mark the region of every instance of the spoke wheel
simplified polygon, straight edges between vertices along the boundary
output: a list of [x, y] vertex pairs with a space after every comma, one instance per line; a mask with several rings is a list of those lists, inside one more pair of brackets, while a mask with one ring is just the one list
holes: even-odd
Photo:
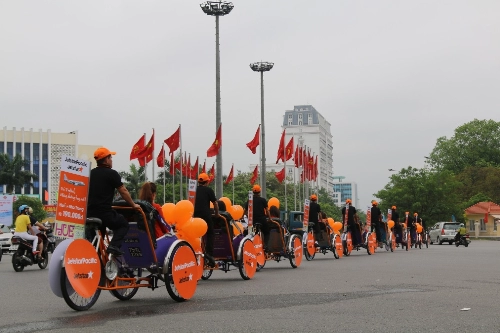
[[[64, 266], [61, 270], [60, 282], [61, 286], [61, 291], [64, 299], [68, 306], [77, 311], [84, 311], [90, 309], [95, 303], [99, 297], [102, 290], [98, 288], [92, 296], [88, 298], [85, 298], [76, 293], [68, 279]], [[104, 274], [101, 274], [100, 286], [104, 283]]]
[[[132, 299], [136, 294], [137, 293], [139, 288], [138, 287], [134, 288], [120, 289], [110, 290], [111, 294], [118, 299], [124, 301]], [[121, 277], [130, 278], [141, 277], [142, 275], [142, 269], [137, 269], [139, 270], [131, 270], [128, 272], [120, 272], [118, 276]], [[118, 286], [125, 286], [130, 284], [130, 282], [126, 281], [118, 280], [117, 283]]]
[[25, 266], [21, 263], [18, 252], [15, 252], [12, 256], [12, 263], [13, 267], [16, 272], [20, 272], [23, 271]]
[[208, 280], [211, 276], [213, 272], [213, 269], [204, 269], [201, 278], [203, 280]]

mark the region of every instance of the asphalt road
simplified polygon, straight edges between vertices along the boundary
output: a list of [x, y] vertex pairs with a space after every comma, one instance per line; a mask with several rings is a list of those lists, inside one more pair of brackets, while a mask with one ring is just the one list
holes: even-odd
[[226, 273], [216, 271], [208, 281], [200, 281], [195, 296], [190, 300], [180, 304], [172, 300], [164, 287], [152, 291], [144, 287], [131, 301], [119, 301], [104, 290], [97, 302], [89, 311], [77, 312], [70, 309], [63, 300], [52, 293], [48, 281], [48, 271], [31, 266], [20, 273], [13, 272], [10, 255], [4, 255], [0, 264], [1, 298], [0, 332], [175, 332], [439, 332], [500, 332], [500, 241], [473, 241], [468, 248], [445, 245], [432, 245], [427, 249], [405, 251], [398, 248], [393, 254], [380, 249], [371, 257], [364, 251], [355, 252], [350, 256], [336, 260], [331, 253], [319, 255], [311, 262], [303, 261], [299, 268], [293, 270], [288, 261], [270, 262], [249, 281], [242, 280], [237, 270]]

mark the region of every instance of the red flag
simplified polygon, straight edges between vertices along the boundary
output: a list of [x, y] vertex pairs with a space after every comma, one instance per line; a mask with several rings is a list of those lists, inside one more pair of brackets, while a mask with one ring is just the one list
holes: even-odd
[[184, 159], [181, 155], [180, 158], [182, 160], [181, 167], [181, 173], [182, 175], [186, 175], [186, 171], [187, 157], [186, 152], [184, 152]]
[[190, 155], [189, 153], [188, 158], [185, 168], [185, 172], [186, 178], [191, 178], [191, 168], [190, 159]]
[[202, 173], [206, 173], [206, 162], [205, 160], [202, 168]]
[[171, 175], [174, 175], [175, 174], [175, 170], [177, 167], [177, 163], [175, 163], [174, 158], [174, 154], [171, 154], [170, 161], [170, 167], [169, 171]]
[[296, 168], [299, 168], [300, 166], [299, 149], [298, 144], [295, 149], [294, 158], [294, 164]]
[[138, 157], [137, 154], [144, 148], [145, 142], [145, 135], [143, 135], [137, 142], [133, 147], [131, 152], [130, 155], [130, 160], [136, 159]]
[[256, 165], [255, 170], [254, 168], [252, 179], [251, 177], [250, 183], [253, 185], [255, 182], [258, 176], [258, 165]]
[[175, 151], [180, 147], [180, 126], [179, 124], [179, 128], [168, 138], [163, 141], [167, 144], [167, 145], [169, 148], [169, 154], [171, 154]]
[[209, 181], [209, 185], [215, 178], [215, 163], [214, 163], [211, 168], [208, 175], [209, 175], [210, 180]]
[[226, 185], [230, 183], [233, 179], [234, 165], [232, 165], [232, 167], [228, 176], [225, 182]]
[[246, 144], [248, 148], [252, 151], [253, 154], [256, 154], [256, 149], [260, 142], [260, 124], [254, 136], [254, 138], [250, 142]]
[[153, 129], [153, 133], [147, 145], [142, 149], [138, 152], [137, 157], [141, 166], [145, 166], [142, 164], [146, 163], [146, 164], [153, 160], [154, 142], [154, 131]]
[[293, 152], [294, 146], [293, 148], [294, 142], [294, 138], [292, 137], [288, 143], [285, 150], [286, 151], [285, 158], [286, 161], [290, 160], [293, 156]]
[[276, 163], [278, 163], [279, 160], [283, 160], [284, 161], [285, 154], [284, 153], [285, 146], [284, 142], [285, 134], [285, 130], [283, 130], [278, 150]]
[[280, 171], [275, 173], [276, 177], [281, 184], [285, 178], [285, 168], [284, 168]]
[[221, 141], [221, 127], [222, 125], [220, 124], [216, 134], [216, 137], [213, 143], [209, 148], [207, 151], [207, 157], [212, 157], [217, 155], [221, 146], [222, 142]]
[[199, 166], [198, 165], [198, 156], [194, 164], [191, 169], [191, 179], [197, 179], [198, 177]]
[[311, 155], [309, 151], [308, 154], [308, 171], [307, 178], [308, 180], [312, 180], [314, 178], [312, 177], [313, 173], [314, 158], [313, 156], [314, 154]]
[[317, 180], [318, 172], [318, 157], [316, 154], [314, 165], [314, 180]]
[[490, 211], [491, 205], [491, 204], [490, 202], [488, 209], [488, 210], [485, 214], [484, 219], [484, 223], [488, 223], [488, 219]]
[[163, 168], [165, 165], [165, 159], [164, 146], [163, 144], [159, 154], [157, 158], [157, 166]]

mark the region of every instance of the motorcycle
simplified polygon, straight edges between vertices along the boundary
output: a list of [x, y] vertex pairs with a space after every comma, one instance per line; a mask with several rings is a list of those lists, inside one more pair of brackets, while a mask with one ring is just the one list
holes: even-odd
[[56, 241], [55, 237], [53, 233], [53, 230], [48, 222], [47, 221], [44, 225], [44, 226], [46, 229], [45, 234], [47, 238], [47, 252], [53, 253], [56, 247]]
[[470, 242], [470, 237], [468, 233], [464, 235], [461, 235], [459, 241], [456, 241], [455, 244], [457, 248], [460, 245], [464, 245], [465, 247], [469, 247], [468, 246], [471, 241]]
[[48, 254], [47, 247], [44, 247], [41, 254], [42, 256], [41, 260], [38, 256], [32, 254], [33, 248], [33, 243], [20, 237], [13, 236], [11, 240], [12, 246], [18, 246], [12, 256], [12, 264], [15, 271], [19, 272], [23, 271], [26, 266], [30, 266], [37, 263], [40, 269], [45, 269], [48, 264]]

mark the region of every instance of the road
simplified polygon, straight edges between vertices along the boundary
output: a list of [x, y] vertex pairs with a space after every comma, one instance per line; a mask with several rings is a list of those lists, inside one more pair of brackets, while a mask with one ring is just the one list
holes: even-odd
[[155, 290], [143, 289], [130, 301], [118, 301], [107, 292], [102, 292], [97, 302], [89, 311], [75, 312], [66, 305], [63, 299], [52, 294], [48, 281], [48, 271], [30, 266], [20, 273], [14, 272], [10, 263], [10, 255], [4, 256], [0, 264], [1, 300], [0, 333], [25, 332], [170, 332], [432, 332], [500, 332], [500, 241], [473, 241], [468, 248], [445, 245], [432, 245], [427, 249], [405, 251], [399, 248], [393, 253], [379, 249], [370, 257], [364, 250], [336, 260], [331, 253], [318, 255], [310, 262], [304, 261], [298, 269], [292, 269], [288, 261], [270, 262], [250, 281], [243, 281], [237, 270], [226, 273], [216, 271], [208, 281], [200, 281], [195, 296], [189, 301], [177, 303], [170, 298], [164, 287]]

